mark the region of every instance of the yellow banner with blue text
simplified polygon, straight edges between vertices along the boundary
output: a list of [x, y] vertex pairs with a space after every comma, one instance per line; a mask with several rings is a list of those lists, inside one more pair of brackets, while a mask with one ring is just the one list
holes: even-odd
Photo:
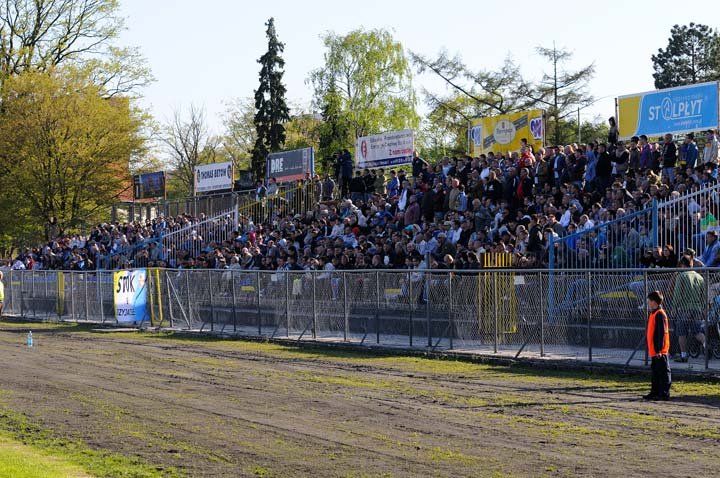
[[545, 129], [543, 110], [531, 110], [526, 111], [496, 116], [472, 119], [470, 123], [469, 134], [470, 155], [474, 157], [491, 152], [499, 153], [520, 152], [523, 138], [536, 151], [543, 146]]

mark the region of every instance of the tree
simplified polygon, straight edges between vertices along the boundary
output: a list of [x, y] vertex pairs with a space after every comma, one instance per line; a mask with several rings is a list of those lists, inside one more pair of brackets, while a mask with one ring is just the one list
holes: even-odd
[[262, 178], [264, 174], [267, 155], [271, 152], [278, 151], [282, 148], [286, 137], [284, 125], [289, 119], [289, 109], [285, 101], [286, 89], [282, 81], [283, 76], [284, 60], [280, 55], [284, 50], [284, 44], [278, 41], [274, 24], [274, 19], [270, 18], [266, 24], [267, 28], [268, 48], [267, 52], [261, 56], [258, 62], [262, 65], [259, 76], [260, 83], [259, 87], [255, 92], [255, 107], [257, 111], [254, 120], [256, 131], [256, 139], [252, 154], [252, 168], [257, 178]]
[[436, 59], [431, 59], [416, 53], [411, 53], [411, 57], [420, 74], [429, 71], [438, 76], [450, 86], [453, 93], [447, 98], [440, 97], [426, 90], [423, 91], [428, 105], [434, 109], [438, 107], [454, 108], [451, 103], [460, 95], [472, 100], [473, 107], [471, 113], [473, 117], [500, 115], [536, 107], [539, 101], [536, 97], [533, 84], [524, 78], [517, 64], [508, 57], [497, 71], [487, 70], [473, 71], [463, 63], [459, 56], [451, 58], [446, 51], [441, 51]]
[[658, 53], [651, 56], [653, 62], [655, 87], [659, 89], [716, 80], [720, 79], [720, 37], [716, 30], [701, 24], [691, 23], [683, 26], [675, 25], [671, 28], [671, 33], [666, 49], [658, 49]]
[[178, 181], [183, 195], [195, 194], [195, 166], [216, 162], [220, 140], [209, 132], [206, 121], [204, 109], [191, 105], [188, 119], [183, 119], [181, 110], [175, 110], [172, 120], [165, 127], [160, 137], [166, 147], [169, 154], [173, 177]]
[[108, 96], [128, 93], [151, 81], [150, 71], [136, 49], [115, 47], [111, 42], [116, 39], [123, 27], [123, 21], [119, 13], [119, 0], [85, 0], [81, 1], [59, 0], [5, 0], [0, 5], [0, 85], [10, 77], [29, 71], [47, 72], [58, 66], [70, 64], [91, 72], [90, 78], [103, 89], [99, 93]]
[[327, 106], [328, 101], [340, 101], [339, 116], [345, 121], [354, 137], [391, 130], [415, 128], [419, 125], [419, 118], [416, 112], [416, 99], [412, 84], [412, 75], [401, 44], [393, 39], [392, 35], [384, 30], [366, 30], [359, 29], [342, 36], [330, 32], [323, 39], [327, 51], [324, 56], [325, 65], [311, 73], [310, 79], [315, 91], [315, 104], [320, 107]]
[[[452, 112], [456, 115], [473, 117], [494, 116], [541, 107], [547, 111], [547, 129], [552, 140], [559, 143], [573, 138], [564, 133], [561, 121], [578, 108], [591, 104], [594, 99], [586, 93], [587, 86], [594, 73], [594, 64], [589, 65], [576, 71], [567, 71], [562, 69], [562, 64], [570, 60], [572, 54], [566, 50], [554, 48], [551, 49], [538, 47], [537, 52], [549, 60], [553, 68], [552, 73], [545, 73], [539, 82], [533, 82], [524, 78], [518, 65], [508, 57], [497, 71], [487, 70], [474, 71], [467, 67], [458, 56], [450, 57], [447, 52], [441, 52], [434, 60], [415, 53], [411, 55], [419, 73], [429, 71], [440, 77], [452, 90], [453, 94], [446, 97], [439, 96], [428, 91], [424, 91], [427, 104], [434, 111]], [[471, 104], [466, 104], [459, 110], [457, 103], [458, 95], [471, 100]]]
[[90, 78], [75, 71], [50, 69], [46, 72], [29, 71], [13, 75], [4, 81], [1, 100], [3, 108], [0, 118], [0, 188], [5, 199], [12, 201], [12, 206], [0, 208], [3, 233], [19, 239], [39, 238], [49, 223], [55, 222], [60, 232], [94, 222], [102, 216], [124, 190], [131, 188], [129, 165], [144, 149], [145, 140], [143, 133], [147, 118], [124, 98], [106, 98], [104, 91], [93, 84]]
[[572, 53], [564, 49], [558, 49], [553, 45], [552, 49], [541, 47], [536, 48], [537, 53], [548, 59], [552, 66], [552, 73], [544, 73], [538, 85], [536, 99], [547, 107], [546, 120], [546, 131], [554, 144], [561, 144], [572, 140], [572, 135], [564, 134], [560, 122], [579, 108], [587, 107], [594, 102], [594, 98], [587, 93], [587, 86], [595, 71], [594, 63], [575, 71], [565, 71], [561, 66], [572, 58]]
[[254, 121], [255, 111], [253, 100], [249, 98], [235, 99], [228, 104], [223, 118], [224, 122], [225, 131], [222, 138], [222, 151], [234, 164], [236, 169], [245, 169], [249, 168], [253, 149], [256, 139], [256, 133]]
[[317, 115], [298, 105], [294, 105], [292, 109], [295, 113], [285, 125], [286, 137], [284, 148], [288, 150], [312, 147], [318, 151], [320, 128], [323, 120]]
[[322, 98], [321, 111], [322, 122], [319, 126], [319, 135], [318, 142], [319, 144], [318, 155], [321, 159], [321, 164], [323, 172], [332, 172], [332, 167], [331, 160], [334, 153], [343, 149], [348, 149], [352, 148], [353, 140], [350, 127], [342, 110], [342, 99], [335, 85], [335, 80], [331, 78], [327, 90]]
[[467, 152], [468, 134], [468, 126], [471, 119], [481, 115], [477, 110], [477, 103], [467, 95], [457, 92], [443, 98], [437, 97], [430, 92], [426, 92], [426, 103], [433, 108], [428, 114], [421, 129], [421, 133], [418, 138], [425, 157], [437, 158], [441, 156], [463, 154]]

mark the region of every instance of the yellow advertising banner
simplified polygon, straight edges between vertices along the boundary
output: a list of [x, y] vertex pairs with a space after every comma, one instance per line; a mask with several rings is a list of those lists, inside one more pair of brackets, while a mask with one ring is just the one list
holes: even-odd
[[469, 133], [470, 155], [475, 157], [489, 152], [500, 153], [506, 153], [520, 150], [522, 139], [526, 139], [536, 152], [543, 145], [545, 128], [542, 110], [530, 110], [528, 111], [483, 118], [476, 118], [470, 121]]

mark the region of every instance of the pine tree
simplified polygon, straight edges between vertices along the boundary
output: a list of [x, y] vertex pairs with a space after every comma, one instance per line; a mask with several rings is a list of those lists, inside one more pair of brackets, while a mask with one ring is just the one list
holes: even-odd
[[252, 169], [257, 179], [264, 177], [266, 158], [269, 153], [280, 150], [285, 140], [285, 132], [284, 123], [289, 120], [289, 109], [285, 101], [286, 89], [282, 82], [284, 61], [280, 55], [284, 49], [284, 44], [278, 41], [274, 24], [274, 18], [270, 18], [266, 24], [267, 28], [266, 33], [268, 40], [268, 50], [258, 61], [261, 65], [259, 76], [260, 83], [259, 87], [255, 92], [255, 104], [256, 112], [254, 120], [257, 135], [252, 154]]
[[659, 49], [657, 53], [651, 57], [653, 63], [655, 87], [659, 89], [716, 80], [720, 79], [720, 38], [715, 30], [705, 25], [692, 23], [682, 26], [674, 25], [671, 30], [671, 35], [666, 49]]

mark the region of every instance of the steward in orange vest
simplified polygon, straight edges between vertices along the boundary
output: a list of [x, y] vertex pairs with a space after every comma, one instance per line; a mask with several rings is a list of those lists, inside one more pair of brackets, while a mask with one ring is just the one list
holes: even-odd
[[663, 297], [662, 292], [654, 291], [647, 296], [647, 303], [650, 313], [648, 319], [646, 335], [648, 354], [651, 359], [652, 380], [650, 393], [643, 398], [647, 400], [661, 400], [666, 401], [670, 399], [671, 375], [668, 357], [670, 341], [667, 315], [662, 307]]

